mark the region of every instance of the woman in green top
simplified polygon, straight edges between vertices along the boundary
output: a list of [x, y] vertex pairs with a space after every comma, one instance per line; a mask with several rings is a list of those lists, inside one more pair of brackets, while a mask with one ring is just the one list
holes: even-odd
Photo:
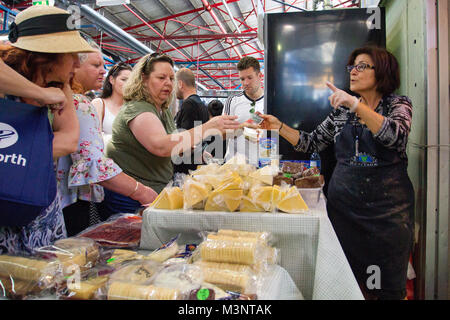
[[[202, 142], [206, 137], [223, 133], [227, 130], [234, 130], [239, 128], [239, 123], [235, 121], [236, 117], [227, 115], [215, 117], [204, 124], [187, 131], [175, 132], [176, 128], [173, 117], [168, 108], [172, 100], [175, 74], [173, 68], [174, 64], [171, 58], [166, 55], [149, 54], [143, 57], [135, 66], [124, 88], [124, 104], [113, 123], [112, 137], [106, 148], [107, 157], [112, 158], [122, 169], [126, 173], [145, 185], [160, 193], [173, 177], [173, 167], [171, 157], [179, 154]], [[102, 215], [123, 212], [134, 212], [141, 206], [138, 202], [118, 194], [105, 190], [105, 198]]]

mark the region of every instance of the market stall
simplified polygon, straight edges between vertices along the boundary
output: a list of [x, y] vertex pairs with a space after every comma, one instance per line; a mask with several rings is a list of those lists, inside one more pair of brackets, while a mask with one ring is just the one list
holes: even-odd
[[260, 231], [265, 230], [272, 233], [275, 240], [275, 245], [281, 252], [280, 266], [287, 270], [305, 299], [364, 299], [344, 254], [330, 222], [326, 215], [325, 202], [323, 195], [318, 206], [303, 214], [265, 213], [195, 212], [187, 212], [180, 210], [169, 212], [165, 210], [147, 209], [144, 213], [140, 247], [144, 249], [156, 249], [173, 237], [180, 234], [179, 243], [199, 243], [201, 239], [201, 232], [222, 229], [230, 229], [250, 231]]

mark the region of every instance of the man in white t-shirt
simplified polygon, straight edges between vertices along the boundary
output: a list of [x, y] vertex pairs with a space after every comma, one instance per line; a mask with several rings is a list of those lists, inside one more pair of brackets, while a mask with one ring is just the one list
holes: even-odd
[[[243, 88], [243, 92], [229, 96], [223, 110], [223, 115], [238, 115], [236, 121], [243, 123], [251, 119], [253, 114], [257, 112], [264, 113], [264, 91], [262, 87], [262, 74], [260, 70], [260, 65], [258, 60], [254, 57], [246, 56], [240, 60], [237, 66], [241, 83]], [[227, 136], [227, 149], [224, 160], [228, 160], [238, 153], [245, 155], [249, 163], [258, 166], [258, 144], [256, 140], [246, 138], [243, 133], [242, 129], [236, 131], [233, 136]]]

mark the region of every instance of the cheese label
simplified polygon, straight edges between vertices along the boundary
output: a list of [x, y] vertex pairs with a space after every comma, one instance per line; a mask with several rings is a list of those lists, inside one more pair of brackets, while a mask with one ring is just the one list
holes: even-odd
[[196, 295], [198, 300], [207, 300], [210, 294], [210, 293], [209, 289], [203, 288], [205, 289], [202, 289], [198, 290], [197, 295]]

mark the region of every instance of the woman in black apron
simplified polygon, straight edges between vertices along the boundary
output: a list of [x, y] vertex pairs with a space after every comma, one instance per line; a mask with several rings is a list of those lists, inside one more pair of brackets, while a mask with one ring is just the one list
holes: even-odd
[[407, 266], [413, 242], [414, 191], [407, 173], [406, 145], [412, 117], [412, 108], [410, 100], [406, 97], [397, 96], [392, 93], [400, 86], [398, 64], [394, 56], [382, 48], [367, 47], [355, 50], [350, 57], [347, 68], [350, 73], [350, 89], [361, 96], [360, 100], [328, 83], [328, 87], [334, 92], [329, 98], [334, 110], [313, 132], [308, 133], [290, 128], [271, 115], [261, 115], [265, 120], [261, 127], [267, 129], [280, 129], [280, 135], [294, 145], [296, 150], [309, 153], [322, 150], [334, 142], [337, 164], [328, 187], [327, 212], [346, 256], [365, 297], [369, 299], [403, 299], [406, 295]]

